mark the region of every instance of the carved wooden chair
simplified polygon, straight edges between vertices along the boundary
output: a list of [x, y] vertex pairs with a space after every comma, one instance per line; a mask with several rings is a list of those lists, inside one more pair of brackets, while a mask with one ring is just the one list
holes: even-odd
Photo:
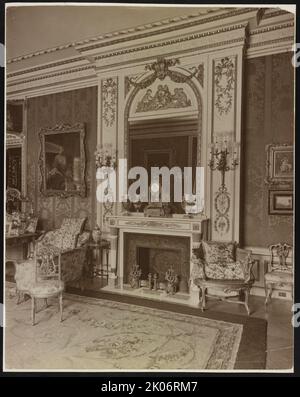
[[[222, 300], [226, 300], [227, 302], [236, 303], [244, 305], [249, 316], [250, 315], [249, 300], [250, 291], [254, 281], [254, 277], [252, 273], [252, 268], [254, 263], [251, 257], [251, 251], [238, 248], [234, 242], [228, 243], [209, 241], [211, 242], [202, 242], [198, 258], [193, 258], [194, 265], [191, 278], [194, 284], [198, 286], [200, 290], [200, 300], [202, 312], [206, 307], [206, 298], [209, 297]], [[233, 297], [239, 299], [232, 300]], [[211, 291], [215, 291], [214, 295]]]
[[36, 241], [35, 250], [28, 259], [19, 262], [15, 262], [15, 276], [17, 295], [17, 303], [20, 303], [22, 295], [29, 294], [29, 289], [35, 281], [35, 262], [34, 257], [41, 250], [47, 249], [47, 247], [54, 249], [60, 256], [62, 279], [66, 284], [77, 282], [83, 290], [84, 286], [83, 279], [84, 266], [86, 265], [87, 245], [90, 238], [90, 232], [85, 231], [81, 232], [85, 219], [71, 218], [65, 218], [60, 228], [46, 232]]
[[41, 249], [35, 254], [35, 283], [31, 285], [28, 292], [32, 300], [32, 308], [31, 312], [32, 318], [32, 325], [35, 325], [36, 303], [36, 299], [44, 299], [47, 307], [48, 306], [47, 301], [48, 298], [58, 297], [60, 314], [60, 321], [62, 321], [63, 309], [63, 299], [64, 283], [61, 279], [61, 253], [57, 248], [48, 246]]
[[292, 251], [293, 247], [285, 243], [277, 243], [279, 244], [274, 244], [269, 247], [270, 255], [270, 259], [268, 263], [268, 270], [264, 277], [265, 281], [265, 291], [266, 295], [265, 304], [269, 304], [268, 303], [272, 296], [273, 288], [277, 286], [280, 287], [286, 287], [291, 288], [292, 299], [293, 301], [293, 274]]

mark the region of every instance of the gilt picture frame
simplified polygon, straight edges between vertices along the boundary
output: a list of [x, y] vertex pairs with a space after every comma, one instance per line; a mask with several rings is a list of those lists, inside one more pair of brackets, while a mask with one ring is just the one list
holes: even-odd
[[269, 185], [286, 186], [287, 188], [291, 188], [293, 184], [294, 163], [293, 158], [293, 146], [289, 144], [270, 144], [266, 146], [266, 177], [265, 182]]
[[269, 193], [269, 215], [292, 215], [293, 213], [293, 192], [289, 190], [288, 191], [280, 190], [270, 190]]
[[40, 152], [39, 163], [41, 175], [41, 182], [40, 191], [45, 196], [57, 196], [64, 197], [77, 196], [86, 197], [86, 184], [85, 180], [86, 166], [85, 143], [85, 127], [83, 123], [69, 124], [62, 123], [53, 127], [42, 128], [39, 133], [40, 143]]

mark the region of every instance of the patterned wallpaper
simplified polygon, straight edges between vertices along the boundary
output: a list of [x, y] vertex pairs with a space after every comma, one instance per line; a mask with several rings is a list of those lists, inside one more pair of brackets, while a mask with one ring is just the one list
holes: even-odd
[[[62, 221], [63, 217], [68, 216], [88, 217], [87, 227], [93, 227], [93, 222], [95, 210], [95, 173], [93, 155], [96, 147], [97, 131], [97, 87], [91, 87], [82, 89], [32, 98], [28, 99], [27, 121], [28, 119], [28, 133], [27, 150], [28, 154], [27, 171], [27, 182], [28, 194], [33, 201], [35, 212], [39, 217], [39, 228], [47, 230], [59, 227]], [[85, 122], [86, 134], [85, 146], [87, 163], [86, 172], [87, 195], [85, 198], [77, 197], [62, 198], [54, 197], [42, 197], [39, 191], [40, 188], [41, 178], [38, 162], [40, 151], [40, 145], [38, 134], [41, 127], [52, 126], [63, 122], [72, 124], [78, 122]]]
[[264, 183], [266, 157], [265, 146], [270, 143], [293, 143], [293, 76], [294, 70], [291, 63], [291, 54], [284, 53], [246, 60], [245, 68], [245, 90], [244, 98], [246, 98], [244, 109], [244, 145], [243, 154], [241, 223], [242, 237], [242, 243], [247, 246], [264, 247], [279, 241], [293, 242], [292, 236], [293, 216], [273, 215], [268, 215], [268, 186]]

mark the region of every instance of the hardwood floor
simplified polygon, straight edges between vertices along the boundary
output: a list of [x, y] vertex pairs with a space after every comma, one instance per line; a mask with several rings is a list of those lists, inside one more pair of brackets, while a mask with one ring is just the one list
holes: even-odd
[[[291, 322], [292, 315], [291, 308], [291, 302], [289, 301], [278, 299], [272, 299], [272, 303], [269, 303], [266, 310], [263, 297], [251, 296], [250, 301], [252, 317], [264, 319], [268, 320], [267, 339], [267, 362], [266, 369], [291, 369], [293, 366], [293, 328]], [[213, 300], [209, 300], [207, 306], [208, 310], [212, 310], [243, 315], [247, 315], [243, 306]]]

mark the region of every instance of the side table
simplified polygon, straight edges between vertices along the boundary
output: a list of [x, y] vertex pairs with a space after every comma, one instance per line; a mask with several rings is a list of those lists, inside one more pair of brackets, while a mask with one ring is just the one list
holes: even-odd
[[[109, 256], [110, 242], [106, 240], [101, 240], [99, 243], [91, 242], [88, 245], [88, 272], [90, 277], [93, 278], [99, 277], [104, 278], [105, 276], [108, 281], [109, 269]], [[105, 251], [105, 263], [103, 263], [103, 255]]]

